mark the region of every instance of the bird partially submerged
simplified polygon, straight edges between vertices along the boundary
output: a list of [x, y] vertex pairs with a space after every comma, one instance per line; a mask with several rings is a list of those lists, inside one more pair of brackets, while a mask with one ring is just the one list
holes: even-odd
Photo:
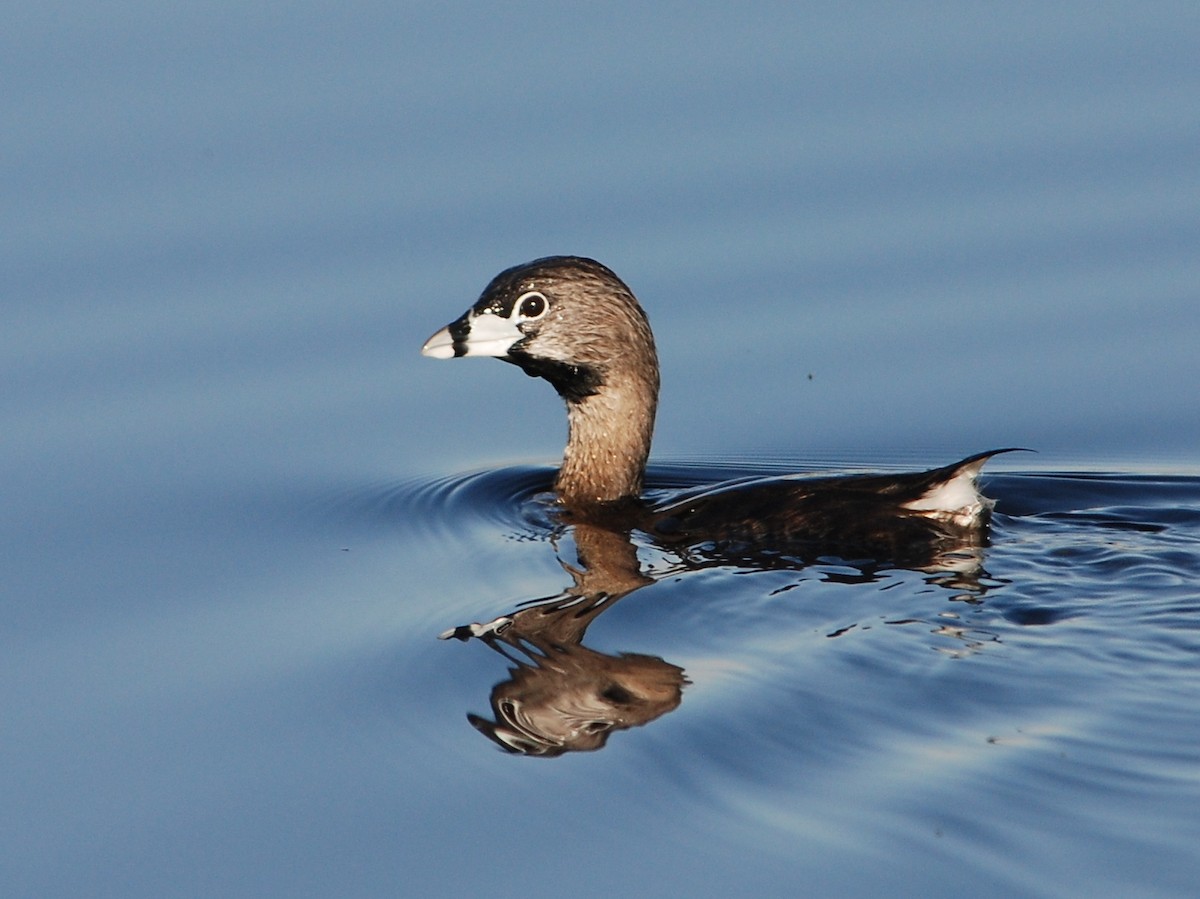
[[421, 352], [436, 359], [487, 355], [514, 364], [531, 376], [548, 380], [567, 404], [569, 431], [563, 460], [554, 487], [567, 514], [591, 520], [611, 519], [617, 526], [645, 531], [664, 544], [684, 544], [705, 541], [782, 544], [890, 559], [905, 556], [905, 548], [967, 536], [985, 523], [993, 503], [979, 493], [975, 481], [986, 460], [1004, 449], [981, 453], [941, 468], [910, 474], [777, 479], [715, 486], [654, 508], [640, 500], [658, 400], [659, 370], [654, 340], [647, 316], [630, 289], [608, 267], [588, 258], [556, 255], [507, 269], [492, 279], [470, 310], [428, 339]]

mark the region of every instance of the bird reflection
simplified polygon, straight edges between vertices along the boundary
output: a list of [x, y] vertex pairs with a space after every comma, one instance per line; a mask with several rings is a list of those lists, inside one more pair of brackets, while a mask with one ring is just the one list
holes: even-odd
[[[559, 559], [572, 581], [559, 595], [520, 604], [516, 609], [491, 621], [458, 626], [441, 634], [442, 639], [480, 640], [511, 663], [507, 679], [496, 684], [490, 693], [491, 719], [470, 713], [467, 718], [476, 729], [508, 752], [543, 757], [601, 749], [613, 732], [646, 724], [679, 707], [688, 680], [682, 668], [657, 656], [630, 653], [606, 654], [582, 645], [589, 625], [625, 596], [664, 577], [708, 567], [731, 566], [741, 569], [802, 569], [828, 557], [710, 542], [693, 547], [653, 545], [676, 561], [648, 575], [642, 568], [631, 532], [613, 521], [564, 516], [555, 543], [573, 537], [578, 564]], [[927, 573], [929, 582], [958, 593], [952, 598], [977, 603], [985, 590], [982, 562], [987, 530], [983, 527], [944, 533], [940, 540], [927, 544], [924, 558], [909, 555], [902, 567]], [[863, 560], [847, 563], [823, 567], [824, 580], [859, 584], [885, 577], [898, 563]]]
[[640, 571], [636, 548], [627, 533], [579, 522], [572, 527], [580, 567], [562, 563], [574, 582], [559, 596], [532, 604], [484, 624], [465, 625], [444, 633], [442, 638], [479, 639], [514, 663], [508, 679], [493, 686], [490, 698], [494, 721], [469, 714], [471, 724], [507, 751], [535, 756], [556, 756], [565, 752], [593, 750], [603, 747], [612, 732], [644, 724], [678, 707], [686, 681], [683, 669], [658, 657], [623, 653], [615, 656], [592, 650], [581, 643], [590, 623], [624, 596], [654, 581]]

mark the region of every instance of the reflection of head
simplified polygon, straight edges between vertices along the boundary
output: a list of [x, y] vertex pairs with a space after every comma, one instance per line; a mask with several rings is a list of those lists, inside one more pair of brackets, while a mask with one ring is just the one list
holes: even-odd
[[595, 750], [604, 746], [610, 732], [645, 724], [678, 706], [686, 679], [681, 668], [655, 657], [633, 654], [608, 656], [579, 645], [557, 645], [538, 654], [525, 649], [532, 663], [520, 662], [510, 670], [511, 678], [494, 686], [490, 699], [495, 721], [469, 714], [470, 723], [508, 752], [548, 757], [571, 751]]

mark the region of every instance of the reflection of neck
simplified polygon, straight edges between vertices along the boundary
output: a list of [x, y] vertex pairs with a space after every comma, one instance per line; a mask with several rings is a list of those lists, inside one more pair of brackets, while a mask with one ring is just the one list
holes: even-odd
[[578, 520], [572, 526], [580, 569], [564, 562], [564, 566], [572, 575], [576, 584], [566, 592], [583, 597], [605, 595], [612, 602], [643, 586], [653, 583], [653, 579], [642, 573], [635, 546], [628, 532], [620, 532]]
[[657, 377], [653, 373], [642, 376], [631, 373], [608, 377], [595, 393], [577, 400], [568, 400], [568, 440], [562, 465], [555, 485], [562, 501], [568, 505], [588, 505], [639, 496], [651, 442], [657, 399]]

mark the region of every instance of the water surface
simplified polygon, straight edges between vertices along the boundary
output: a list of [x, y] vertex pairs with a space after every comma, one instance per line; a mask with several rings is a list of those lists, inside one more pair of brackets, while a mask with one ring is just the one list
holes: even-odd
[[[1199, 22], [1192, 4], [1065, 4], [987, 11], [940, 3], [821, 12], [785, 4], [679, 9], [310, 4], [302, 9], [216, 2], [175, 9], [134, 2], [96, 9], [52, 2], [14, 11], [0, 39], [4, 83], [0, 220], [3, 611], [0, 867], [7, 896], [523, 895], [536, 885], [602, 895], [1191, 895], [1200, 877], [1199, 601], [1200, 419], [1196, 407], [1200, 215]], [[563, 666], [578, 675], [624, 661], [655, 689], [638, 725], [611, 728], [601, 747], [538, 758], [506, 752], [468, 721], [494, 721], [527, 655], [437, 636], [552, 601], [575, 583], [583, 537], [557, 523], [542, 501], [564, 433], [561, 405], [546, 386], [487, 360], [437, 364], [418, 356], [422, 340], [463, 310], [501, 267], [563, 251], [597, 256], [632, 284], [654, 323], [665, 376], [650, 487], [662, 492], [737, 475], [922, 468], [995, 446], [1033, 446], [1039, 454], [996, 459], [983, 480], [998, 504], [988, 549], [930, 570], [858, 566], [842, 560], [696, 566], [634, 537], [635, 588], [599, 609]]]

